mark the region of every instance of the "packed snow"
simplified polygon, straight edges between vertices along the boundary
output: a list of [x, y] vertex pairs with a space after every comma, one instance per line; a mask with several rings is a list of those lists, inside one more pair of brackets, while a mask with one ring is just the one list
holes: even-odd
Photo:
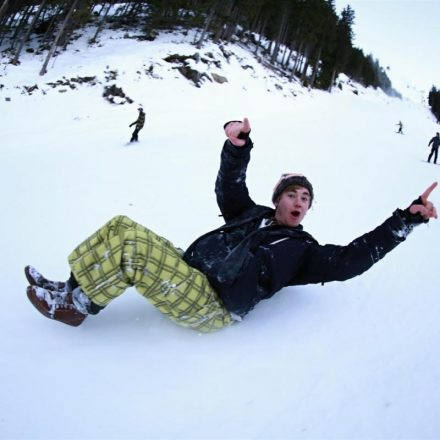
[[[23, 54], [20, 66], [12, 66], [4, 55], [0, 65], [1, 193], [2, 205], [1, 300], [0, 439], [307, 439], [440, 438], [439, 302], [440, 221], [417, 227], [404, 242], [368, 272], [349, 281], [286, 288], [267, 301], [261, 302], [243, 321], [216, 333], [205, 335], [174, 325], [131, 288], [99, 314], [75, 328], [42, 317], [27, 300], [23, 267], [30, 263], [52, 279], [66, 280], [68, 276], [67, 254], [81, 241], [116, 214], [125, 214], [183, 248], [203, 233], [222, 224], [215, 201], [214, 184], [224, 137], [223, 122], [248, 116], [255, 145], [246, 180], [252, 196], [260, 204], [270, 204], [272, 188], [282, 172], [302, 172], [312, 181], [316, 198], [302, 225], [321, 243], [345, 244], [377, 226], [397, 208], [404, 208], [439, 177], [440, 166], [426, 163], [429, 140], [439, 129], [426, 106], [418, 100], [390, 98], [378, 90], [365, 89], [343, 77], [332, 93], [306, 89], [260, 64], [252, 53], [237, 45], [216, 46], [208, 43], [199, 51], [191, 44], [192, 34], [162, 33], [154, 42], [140, 41], [116, 32], [102, 33], [99, 45], [87, 46], [87, 36], [77, 40], [50, 63], [47, 75], [38, 76], [45, 55]], [[174, 54], [193, 56], [187, 64], [204, 74], [199, 88], [163, 58]], [[110, 104], [102, 95], [105, 87], [114, 84], [122, 88], [133, 104]], [[139, 103], [146, 109], [146, 123], [136, 144], [128, 144]], [[72, 83], [71, 78], [94, 77], [94, 82]], [[433, 192], [432, 201], [440, 207], [440, 188]], [[404, 135], [396, 134], [398, 121], [402, 120]], [[227, 79], [222, 83], [213, 80], [213, 73]]]

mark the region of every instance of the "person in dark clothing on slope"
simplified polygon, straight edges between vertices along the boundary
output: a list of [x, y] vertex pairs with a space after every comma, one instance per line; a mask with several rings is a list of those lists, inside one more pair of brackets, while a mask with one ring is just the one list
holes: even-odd
[[401, 121], [400, 120], [398, 124], [395, 124], [399, 127], [397, 132], [395, 133], [402, 134], [403, 134], [403, 125]]
[[438, 163], [437, 162], [438, 151], [440, 144], [440, 135], [438, 131], [435, 136], [429, 141], [428, 146], [428, 147], [432, 145], [431, 151], [428, 157], [427, 163], [428, 162], [430, 163], [431, 158], [434, 154], [434, 164]]
[[130, 142], [138, 142], [138, 135], [140, 131], [143, 127], [145, 122], [145, 112], [144, 112], [142, 107], [138, 107], [139, 114], [137, 120], [130, 124], [129, 127], [131, 127], [135, 124], [135, 129], [132, 134], [132, 136]]
[[285, 286], [346, 280], [363, 273], [406, 239], [414, 227], [438, 216], [429, 196], [438, 183], [435, 182], [405, 210], [398, 209], [379, 226], [357, 238], [347, 245], [321, 245], [309, 234], [303, 230], [301, 223], [313, 203], [314, 190], [309, 180], [304, 175], [292, 173], [283, 174], [274, 189], [272, 199], [275, 209], [257, 204], [250, 198], [246, 182], [246, 172], [253, 144], [249, 136], [251, 130], [249, 120], [231, 121], [224, 126], [227, 138], [223, 147], [215, 188], [218, 205], [226, 223], [217, 229], [201, 236], [184, 252], [150, 230], [125, 216], [116, 216], [77, 247], [68, 257], [71, 275], [67, 282], [50, 281], [30, 265], [24, 269], [30, 285], [26, 292], [33, 305], [45, 316], [74, 326], [81, 324], [87, 316], [96, 314], [132, 285], [162, 312], [177, 324], [204, 332], [217, 330], [242, 319], [259, 301], [269, 298]]

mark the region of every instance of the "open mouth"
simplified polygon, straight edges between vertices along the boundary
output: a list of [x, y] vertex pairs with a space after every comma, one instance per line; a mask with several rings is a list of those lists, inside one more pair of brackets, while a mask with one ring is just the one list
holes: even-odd
[[300, 216], [300, 212], [299, 210], [295, 210], [291, 212], [292, 217], [297, 218]]

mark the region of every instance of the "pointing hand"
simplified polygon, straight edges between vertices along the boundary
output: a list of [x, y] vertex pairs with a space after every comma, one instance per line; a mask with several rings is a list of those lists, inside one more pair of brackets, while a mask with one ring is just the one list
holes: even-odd
[[417, 201], [412, 204], [409, 209], [412, 214], [416, 214], [419, 213], [426, 221], [430, 218], [437, 218], [437, 212], [435, 206], [428, 199], [431, 193], [436, 187], [438, 183], [434, 182], [427, 188]]
[[234, 146], [240, 147], [245, 145], [248, 138], [249, 133], [251, 130], [250, 124], [248, 118], [244, 118], [243, 121], [232, 121], [226, 124], [224, 129], [227, 137]]

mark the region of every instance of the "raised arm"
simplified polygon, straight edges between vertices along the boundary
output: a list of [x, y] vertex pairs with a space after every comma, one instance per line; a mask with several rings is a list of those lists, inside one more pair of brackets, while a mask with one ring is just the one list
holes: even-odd
[[306, 259], [305, 270], [300, 277], [300, 283], [319, 282], [324, 282], [337, 280], [342, 281], [358, 275], [367, 270], [403, 241], [413, 229], [417, 225], [428, 222], [430, 218], [437, 218], [437, 213], [433, 203], [428, 200], [431, 193], [437, 185], [436, 181], [427, 188], [423, 194], [404, 210], [398, 209], [382, 225], [354, 240], [346, 246], [327, 245], [323, 246], [312, 246]]
[[246, 183], [246, 174], [247, 166], [250, 160], [250, 152], [253, 146], [252, 142], [249, 137], [250, 129], [251, 131], [249, 120], [245, 117], [243, 121], [231, 121], [225, 124], [224, 128], [227, 139], [224, 144], [221, 155], [221, 162], [219, 171], [217, 177], [215, 188], [217, 198], [217, 202], [225, 221], [229, 221], [255, 205], [249, 195]]

